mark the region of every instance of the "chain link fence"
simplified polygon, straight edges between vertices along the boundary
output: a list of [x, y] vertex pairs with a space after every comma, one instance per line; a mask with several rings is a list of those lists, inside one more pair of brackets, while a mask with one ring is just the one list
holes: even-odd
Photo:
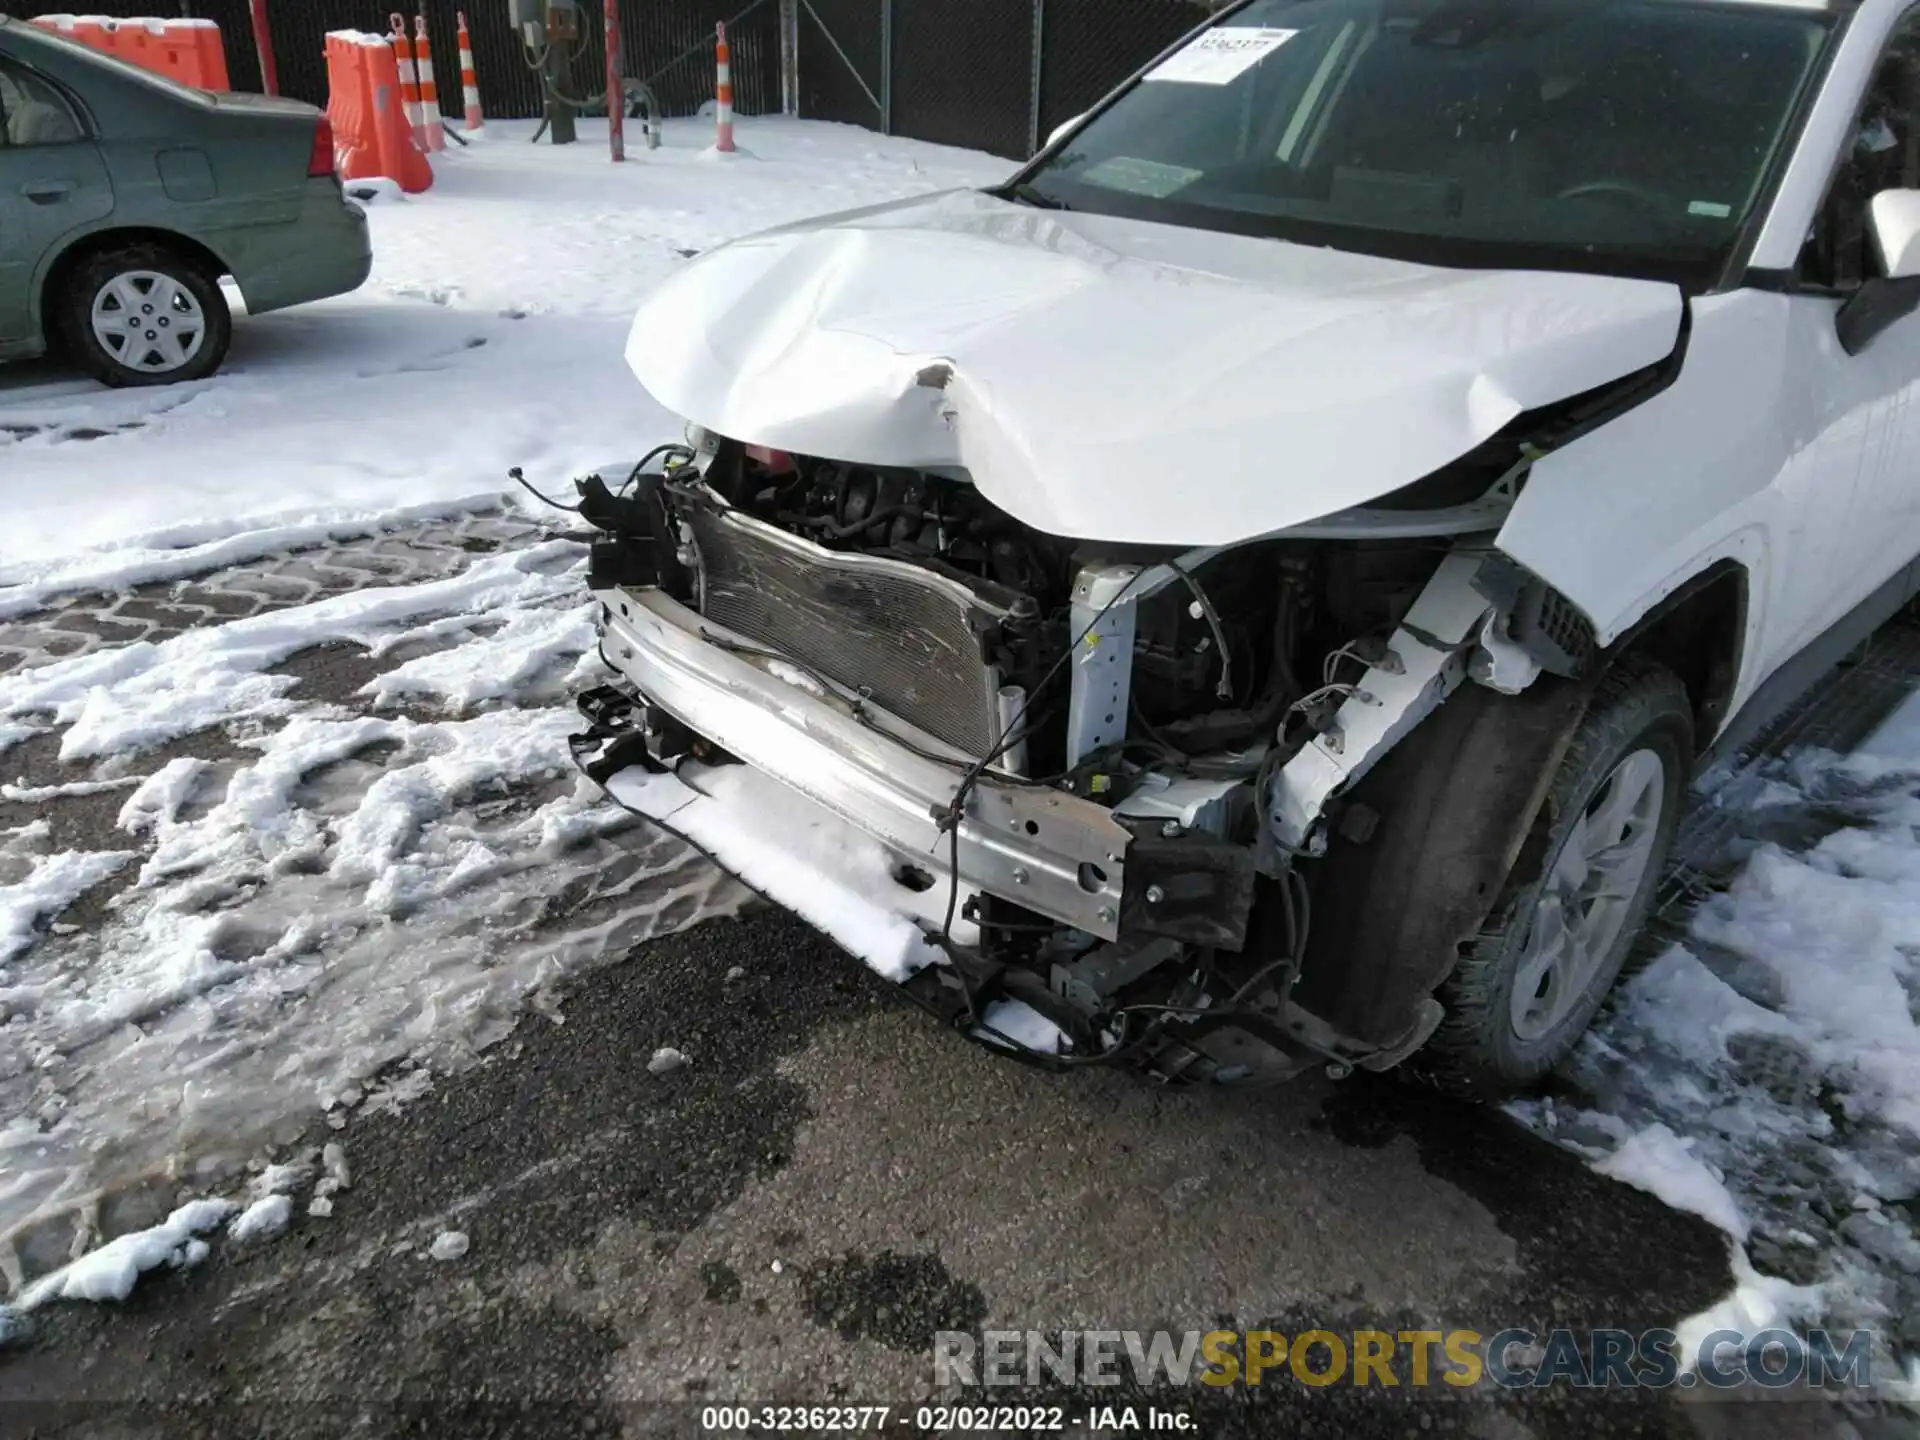
[[885, 59], [888, 41], [886, 0], [798, 0], [798, 60], [800, 113], [809, 118], [852, 123], [874, 129], [884, 129], [888, 65]]
[[1029, 0], [933, 0], [895, 0], [892, 30], [891, 127], [894, 133], [1011, 156], [1028, 154], [1035, 46], [1034, 15], [1037, 6]]
[[1217, 9], [1224, 0], [797, 0], [801, 8], [799, 51], [800, 113], [809, 118], [845, 121], [920, 139], [984, 150], [1012, 158], [1026, 158], [1057, 124], [1078, 114]]

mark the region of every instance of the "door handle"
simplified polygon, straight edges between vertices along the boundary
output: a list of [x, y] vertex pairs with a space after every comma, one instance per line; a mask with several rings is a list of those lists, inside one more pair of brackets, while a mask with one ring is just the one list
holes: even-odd
[[22, 185], [19, 193], [32, 202], [42, 205], [51, 205], [66, 200], [77, 187], [73, 181], [38, 181]]

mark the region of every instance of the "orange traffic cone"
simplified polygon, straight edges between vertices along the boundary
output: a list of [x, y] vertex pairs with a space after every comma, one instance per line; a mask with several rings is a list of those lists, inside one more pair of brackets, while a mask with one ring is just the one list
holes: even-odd
[[464, 108], [464, 130], [470, 134], [482, 130], [484, 124], [466, 17], [463, 11], [457, 13], [458, 45]]
[[415, 48], [423, 131], [426, 148], [430, 151], [443, 151], [446, 145], [443, 123], [433, 72], [427, 23], [424, 15], [415, 15]]
[[733, 99], [730, 75], [730, 51], [726, 36], [724, 22], [716, 25], [717, 40], [716, 51], [717, 74], [716, 113], [716, 135], [715, 150], [728, 154], [735, 150], [733, 135]]
[[404, 16], [394, 12], [390, 17], [391, 32], [390, 39], [400, 80], [403, 107], [416, 149], [424, 152], [427, 148], [420, 92], [412, 45], [407, 36]]

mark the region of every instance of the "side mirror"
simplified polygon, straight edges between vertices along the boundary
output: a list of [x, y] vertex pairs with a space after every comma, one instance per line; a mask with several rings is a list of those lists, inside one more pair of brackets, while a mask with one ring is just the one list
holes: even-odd
[[1891, 280], [1911, 278], [1920, 274], [1920, 190], [1902, 189], [1883, 191], [1873, 196], [1869, 206], [1868, 228], [1884, 277]]
[[1051, 148], [1060, 140], [1080, 125], [1086, 116], [1084, 111], [1070, 118], [1054, 128], [1047, 140], [1045, 148]]
[[1882, 275], [1865, 280], [1839, 310], [1835, 324], [1841, 345], [1851, 355], [1858, 354], [1884, 330], [1920, 307], [1920, 189], [1885, 190], [1873, 196], [1868, 207], [1867, 232]]

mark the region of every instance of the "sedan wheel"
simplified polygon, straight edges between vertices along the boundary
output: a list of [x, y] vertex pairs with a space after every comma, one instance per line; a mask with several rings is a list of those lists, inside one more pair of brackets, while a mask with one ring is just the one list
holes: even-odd
[[186, 368], [206, 341], [207, 321], [203, 308], [191, 292], [167, 274], [149, 270], [133, 270], [118, 275], [99, 289], [91, 306], [91, 332], [102, 347], [128, 368], [160, 377]]
[[159, 244], [138, 244], [85, 257], [70, 271], [54, 299], [53, 319], [68, 352], [101, 381], [114, 386], [152, 386], [203, 378], [218, 368], [231, 342], [231, 315], [215, 275], [187, 256]]

